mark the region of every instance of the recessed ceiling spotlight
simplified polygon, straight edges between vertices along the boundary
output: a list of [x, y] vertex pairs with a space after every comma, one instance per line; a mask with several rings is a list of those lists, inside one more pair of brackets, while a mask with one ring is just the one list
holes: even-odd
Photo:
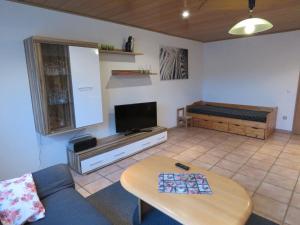
[[189, 10], [186, 9], [182, 11], [182, 18], [185, 19], [189, 17], [190, 15], [190, 14]]
[[187, 4], [187, 0], [184, 0], [183, 5], [183, 9], [181, 14], [183, 19], [187, 19], [190, 15], [190, 11], [188, 9]]

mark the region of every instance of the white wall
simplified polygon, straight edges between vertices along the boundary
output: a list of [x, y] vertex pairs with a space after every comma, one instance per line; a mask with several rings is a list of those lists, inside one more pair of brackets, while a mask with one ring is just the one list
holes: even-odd
[[[175, 126], [176, 108], [193, 102], [201, 98], [200, 79], [200, 74], [202, 58], [202, 43], [178, 38], [121, 25], [33, 7], [5, 1], [0, 1], [0, 119], [0, 179], [16, 176], [27, 171], [32, 171], [61, 162], [66, 162], [66, 147], [68, 140], [79, 133], [74, 133], [51, 137], [42, 137], [35, 132], [23, 43], [22, 40], [33, 35], [39, 35], [69, 39], [108, 43], [118, 46], [122, 45], [123, 39], [132, 34], [135, 38], [135, 46], [138, 51], [145, 53], [145, 55], [135, 57], [106, 55], [101, 56], [101, 71], [103, 90], [104, 112], [104, 123], [100, 126], [93, 127], [85, 131], [101, 137], [114, 133], [113, 105], [149, 101], [158, 101], [158, 125], [169, 127]], [[127, 78], [119, 79], [111, 77], [110, 73], [111, 69], [137, 69], [141, 66], [151, 65], [154, 72], [159, 72], [159, 65], [158, 58], [160, 45], [189, 48], [189, 73], [190, 77], [188, 80], [160, 81], [159, 76], [152, 76], [145, 78]]]
[[[268, 106], [279, 106], [277, 122], [277, 129], [291, 130], [292, 127], [296, 93], [300, 67], [300, 31], [290, 32], [268, 35], [238, 39], [208, 43], [204, 45], [204, 79], [202, 87], [203, 92], [202, 96], [204, 100], [209, 101]], [[287, 120], [282, 119], [286, 114]]]

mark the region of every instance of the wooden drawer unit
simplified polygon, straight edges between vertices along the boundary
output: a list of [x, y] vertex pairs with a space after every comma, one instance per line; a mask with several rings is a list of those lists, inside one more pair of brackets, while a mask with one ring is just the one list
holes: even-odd
[[[206, 128], [241, 135], [262, 139], [266, 139], [274, 132], [276, 125], [277, 107], [270, 107], [258, 106], [244, 105], [223, 103], [211, 102], [199, 101], [187, 106], [187, 115], [192, 117], [192, 126]], [[215, 107], [228, 108], [240, 110], [247, 110], [261, 112], [266, 112], [266, 121], [255, 121], [244, 119], [239, 119], [234, 116], [230, 117], [220, 116], [213, 116], [214, 109], [209, 114], [209, 107], [207, 111], [203, 110], [203, 114], [198, 112], [194, 109], [201, 106], [210, 106]]]
[[213, 128], [213, 124], [212, 121], [211, 121], [207, 119], [199, 119], [199, 126], [204, 128], [211, 129]]
[[124, 158], [128, 157], [141, 151], [164, 142], [167, 140], [167, 129], [160, 127], [155, 127], [151, 132], [139, 133], [128, 136], [121, 135], [117, 135], [114, 137], [108, 137], [107, 140], [103, 139], [102, 142], [100, 139], [98, 146], [81, 152], [76, 153], [68, 149], [68, 159], [70, 167], [77, 171], [78, 173], [83, 174], [89, 173], [93, 171], [117, 161]]
[[212, 129], [216, 130], [221, 131], [227, 132], [228, 130], [228, 123], [223, 121], [213, 121], [212, 125]]
[[81, 173], [86, 173], [90, 171], [92, 171], [100, 167], [102, 167], [113, 162], [118, 160], [119, 159], [127, 156], [132, 154], [138, 150], [137, 146], [136, 147], [135, 143], [123, 147], [95, 156], [81, 161]]
[[231, 133], [242, 135], [245, 135], [246, 134], [245, 129], [246, 129], [245, 126], [238, 124], [232, 124], [230, 123], [228, 127], [228, 131]]
[[212, 127], [212, 121], [211, 121], [207, 119], [204, 119], [196, 118], [192, 120], [192, 126], [195, 127], [199, 127], [203, 128], [212, 129], [213, 125]]
[[246, 127], [245, 132], [246, 134], [244, 135], [251, 137], [259, 138], [261, 139], [265, 139], [265, 129], [253, 127]]

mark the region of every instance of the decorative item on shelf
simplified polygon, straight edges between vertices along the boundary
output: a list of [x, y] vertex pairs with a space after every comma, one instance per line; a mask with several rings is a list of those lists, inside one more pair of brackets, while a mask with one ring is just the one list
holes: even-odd
[[141, 74], [150, 75], [151, 73], [151, 65], [144, 65], [146, 66], [141, 66], [139, 67], [139, 71]]
[[114, 51], [115, 49], [113, 45], [105, 44], [101, 44], [100, 47], [101, 50], [105, 50]]
[[131, 52], [127, 52], [125, 51], [120, 49], [110, 50], [101, 50], [100, 48], [99, 52], [103, 54], [112, 54], [123, 55], [134, 56], [141, 55], [145, 55], [142, 53]]
[[125, 44], [125, 51], [128, 52], [134, 52], [134, 38], [131, 36], [129, 36], [127, 42]]
[[125, 55], [132, 56], [141, 55], [145, 55], [142, 53], [134, 52], [134, 40], [132, 36], [130, 36], [128, 37], [128, 41], [126, 40], [124, 40], [124, 44], [122, 48], [123, 49], [116, 49], [113, 45], [103, 44], [98, 44], [99, 52], [101, 54], [110, 54]]
[[144, 70], [140, 71], [141, 73], [147, 75], [151, 74], [150, 70]]
[[151, 75], [155, 75], [158, 73], [153, 73], [149, 70], [112, 70], [112, 75], [115, 76], [134, 76]]

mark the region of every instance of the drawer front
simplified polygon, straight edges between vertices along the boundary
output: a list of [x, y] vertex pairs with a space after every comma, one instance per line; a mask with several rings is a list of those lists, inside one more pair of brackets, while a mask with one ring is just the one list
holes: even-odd
[[220, 121], [214, 121], [213, 124], [213, 129], [220, 131], [224, 131], [224, 132], [228, 131], [228, 123]]
[[192, 126], [195, 127], [199, 127], [199, 119], [197, 119], [193, 118], [192, 121]]
[[163, 132], [159, 134], [152, 136], [154, 143], [155, 144], [157, 144], [167, 141], [167, 135], [168, 137], [167, 132], [166, 130], [165, 132]]
[[125, 157], [136, 153], [142, 150], [163, 142], [167, 140], [167, 132], [163, 132], [163, 133], [158, 134], [144, 139], [116, 149], [81, 161], [81, 172], [84, 173], [88, 172], [97, 168], [102, 167], [110, 163], [118, 160]]
[[205, 119], [199, 119], [198, 124], [199, 122], [199, 127], [201, 127], [211, 129], [213, 128], [213, 124], [212, 121]]
[[[81, 172], [84, 173], [98, 168], [106, 165], [107, 164], [112, 162], [118, 158], [120, 158], [124, 157], [128, 155], [128, 151], [126, 151], [129, 146], [125, 146], [108, 152], [89, 158], [82, 161], [81, 162]], [[130, 146], [133, 147], [135, 146]]]
[[228, 131], [231, 133], [242, 135], [245, 135], [246, 134], [245, 130], [245, 126], [244, 126], [237, 124], [229, 124]]
[[148, 148], [152, 146], [163, 142], [167, 140], [167, 132], [163, 132], [163, 133], [158, 134], [144, 139], [137, 142], [136, 143], [138, 149], [140, 150]]
[[246, 127], [246, 136], [258, 138], [263, 139], [265, 138], [265, 130], [260, 128], [252, 127]]

